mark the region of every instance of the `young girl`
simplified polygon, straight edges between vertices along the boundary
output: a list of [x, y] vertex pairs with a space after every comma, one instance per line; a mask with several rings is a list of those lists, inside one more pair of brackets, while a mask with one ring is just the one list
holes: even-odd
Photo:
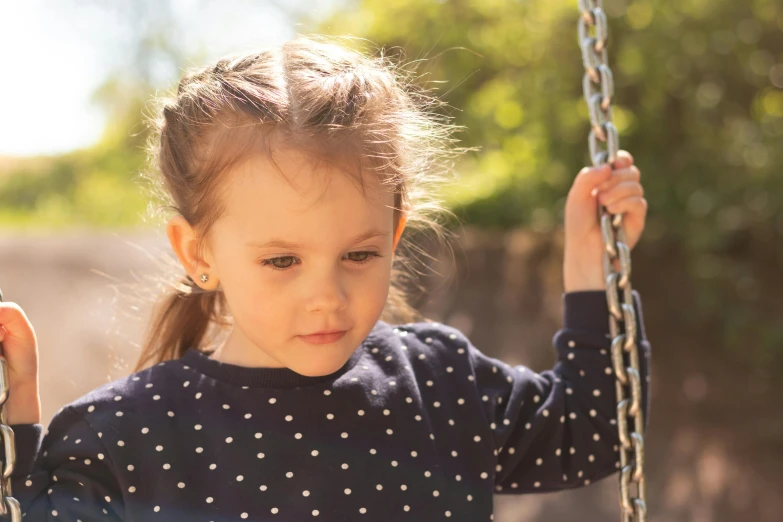
[[[135, 373], [102, 386], [60, 409], [42, 434], [35, 332], [21, 309], [12, 302], [0, 305], [0, 334], [11, 377], [7, 421], [15, 433], [17, 459], [12, 476], [12, 493], [29, 521], [159, 521], [216, 522], [284, 520], [372, 521], [492, 520], [494, 493], [523, 494], [577, 488], [614, 474], [619, 466], [614, 374], [612, 368], [597, 205], [604, 204], [611, 213], [624, 213], [628, 245], [634, 247], [643, 229], [646, 205], [631, 156], [623, 151], [613, 167], [583, 168], [569, 192], [566, 210], [564, 326], [552, 339], [559, 358], [553, 369], [539, 373], [483, 355], [458, 329], [417, 317], [405, 301], [392, 260], [406, 224], [435, 226], [430, 216], [439, 208], [432, 186], [445, 177], [436, 160], [447, 157], [450, 127], [427, 109], [428, 99], [386, 62], [317, 37], [301, 37], [276, 49], [227, 57], [182, 79], [175, 98], [164, 102], [151, 149], [175, 214], [166, 227], [171, 246], [187, 275], [159, 308]], [[645, 413], [648, 407], [649, 345], [645, 336], [639, 296], [635, 293]], [[209, 325], [233, 327], [220, 345], [205, 343]]]

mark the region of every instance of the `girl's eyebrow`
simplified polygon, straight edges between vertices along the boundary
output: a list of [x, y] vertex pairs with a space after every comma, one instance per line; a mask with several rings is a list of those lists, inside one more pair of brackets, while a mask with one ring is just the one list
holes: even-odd
[[[271, 247], [294, 249], [300, 248], [300, 246], [294, 243], [281, 239], [275, 238], [266, 242], [261, 242], [253, 241], [246, 243], [247, 246], [261, 249], [264, 248], [273, 248]], [[389, 235], [388, 233], [376, 229], [372, 229], [357, 236], [351, 240], [351, 244], [355, 244], [374, 237], [385, 237]]]

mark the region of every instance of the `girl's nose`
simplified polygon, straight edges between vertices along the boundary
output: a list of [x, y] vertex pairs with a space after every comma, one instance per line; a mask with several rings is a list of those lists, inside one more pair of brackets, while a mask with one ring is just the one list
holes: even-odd
[[317, 282], [313, 282], [311, 287], [307, 292], [307, 310], [310, 312], [327, 312], [331, 313], [341, 311], [347, 307], [347, 296], [342, 282], [338, 276], [333, 274], [319, 279]]

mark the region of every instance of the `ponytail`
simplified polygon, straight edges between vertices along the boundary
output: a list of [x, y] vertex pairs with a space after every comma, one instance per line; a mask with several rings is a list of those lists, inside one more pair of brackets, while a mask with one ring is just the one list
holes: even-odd
[[178, 359], [191, 347], [202, 350], [212, 341], [208, 334], [211, 326], [223, 329], [232, 323], [225, 315], [226, 306], [224, 294], [220, 291], [205, 291], [193, 283], [189, 275], [174, 285], [174, 290], [168, 289], [162, 298], [154, 305], [142, 352], [133, 371], [135, 372], [166, 360]]

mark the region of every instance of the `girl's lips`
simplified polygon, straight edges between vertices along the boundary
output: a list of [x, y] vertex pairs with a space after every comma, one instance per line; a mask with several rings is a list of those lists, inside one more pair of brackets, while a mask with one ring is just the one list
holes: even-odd
[[326, 334], [319, 334], [303, 336], [299, 336], [300, 338], [309, 343], [314, 344], [327, 344], [334, 343], [345, 335], [346, 331], [341, 331], [341, 332]]

